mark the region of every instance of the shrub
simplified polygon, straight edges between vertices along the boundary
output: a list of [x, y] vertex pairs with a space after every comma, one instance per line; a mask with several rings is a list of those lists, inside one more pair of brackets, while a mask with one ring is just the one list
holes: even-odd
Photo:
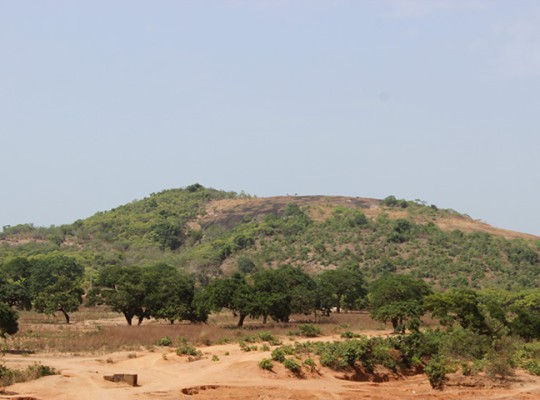
[[530, 373], [534, 375], [540, 375], [540, 361], [538, 360], [530, 360], [524, 364], [523, 367]]
[[273, 340], [268, 342], [272, 346], [278, 346], [282, 344], [282, 341], [280, 339], [276, 338]]
[[311, 324], [301, 324], [300, 326], [299, 324], [299, 329], [300, 335], [308, 337], [316, 337], [320, 335], [322, 330], [318, 327]]
[[58, 374], [58, 371], [51, 367], [44, 365], [36, 363], [27, 367], [25, 370], [13, 370], [8, 368], [3, 365], [0, 365], [0, 384], [3, 386], [7, 386], [19, 382], [24, 382], [37, 379], [41, 377]]
[[351, 331], [345, 331], [339, 336], [342, 338], [346, 339], [350, 339], [360, 337], [360, 335], [356, 334]]
[[260, 332], [259, 334], [259, 338], [263, 341], [269, 342], [273, 342], [277, 340], [276, 339], [270, 332]]
[[185, 344], [180, 346], [176, 349], [176, 354], [179, 355], [185, 355], [199, 357], [203, 354], [199, 351], [193, 346], [189, 344]]
[[246, 352], [250, 352], [251, 350], [250, 346], [245, 342], [241, 342], [239, 343], [240, 349], [240, 350]]
[[160, 346], [170, 346], [172, 344], [172, 340], [167, 336], [163, 338], [162, 338], [157, 341], [157, 345]]
[[308, 358], [303, 361], [303, 364], [310, 368], [311, 372], [312, 371], [316, 370], [316, 365], [315, 361], [311, 358]]
[[514, 359], [515, 349], [516, 344], [510, 337], [503, 337], [495, 342], [492, 347], [485, 356], [485, 371], [488, 376], [493, 379], [497, 377], [497, 376], [503, 379], [514, 374], [514, 370], [516, 366], [516, 363]]
[[226, 344], [231, 342], [231, 339], [227, 337], [223, 337], [218, 339], [214, 342], [217, 346], [218, 345]]
[[213, 355], [211, 359], [211, 361], [216, 362], [220, 361], [219, 360], [219, 357], [217, 355]]
[[450, 358], [454, 358], [460, 360], [468, 360], [481, 359], [488, 350], [489, 348], [489, 338], [467, 329], [462, 329], [458, 328], [446, 334], [441, 342], [441, 353]]
[[471, 365], [467, 363], [462, 363], [461, 366], [461, 370], [463, 375], [465, 376], [469, 376], [473, 375], [473, 369]]
[[427, 364], [424, 371], [428, 377], [430, 384], [433, 389], [439, 390], [443, 389], [446, 378], [446, 374], [447, 370], [444, 361], [439, 357], [433, 357]]
[[266, 358], [262, 360], [258, 363], [259, 368], [270, 371], [273, 369], [273, 363], [271, 359]]
[[33, 364], [35, 365], [28, 366], [27, 369], [29, 376], [33, 379], [35, 379], [46, 376], [54, 375], [58, 374], [58, 371], [52, 367], [40, 364]]
[[286, 355], [283, 349], [284, 348], [277, 348], [272, 351], [271, 356], [272, 360], [279, 362], [284, 362], [285, 358], [285, 354]]
[[283, 365], [292, 372], [296, 375], [300, 374], [301, 370], [301, 366], [293, 359], [292, 358], [288, 358], [283, 361]]
[[253, 335], [245, 335], [240, 338], [240, 340], [243, 342], [252, 343], [256, 343], [260, 340], [259, 339], [257, 336]]

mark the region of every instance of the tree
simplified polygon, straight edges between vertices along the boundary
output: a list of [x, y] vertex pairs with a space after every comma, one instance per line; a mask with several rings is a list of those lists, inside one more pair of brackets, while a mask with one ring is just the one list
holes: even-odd
[[91, 294], [91, 303], [98, 303], [102, 302], [110, 307], [113, 311], [122, 313], [128, 323], [131, 327], [134, 316], [138, 318], [139, 326], [145, 318], [150, 317], [144, 307], [145, 291], [142, 281], [142, 273], [140, 267], [124, 267], [113, 265], [105, 266], [101, 271], [96, 282], [97, 286]]
[[509, 326], [512, 333], [516, 334], [528, 340], [536, 339], [540, 339], [540, 289], [532, 289], [518, 293], [513, 303], [509, 308], [509, 311], [514, 314], [514, 318], [509, 322]]
[[32, 305], [31, 302], [31, 298], [27, 287], [25, 287], [24, 283], [20, 281], [14, 281], [5, 277], [6, 276], [0, 276], [0, 302], [6, 304], [11, 307], [15, 307], [19, 309], [23, 309], [30, 310]]
[[424, 313], [423, 298], [432, 292], [424, 281], [415, 279], [408, 275], [388, 274], [375, 281], [371, 284], [368, 297], [371, 308], [371, 314], [374, 319], [384, 322], [390, 321], [395, 332], [400, 332], [404, 334], [407, 324], [411, 330], [416, 330], [420, 322], [420, 318]]
[[237, 267], [239, 272], [244, 274], [248, 274], [254, 272], [256, 269], [256, 265], [250, 258], [243, 256], [237, 260]]
[[451, 326], [456, 322], [460, 324], [462, 328], [471, 330], [478, 333], [486, 334], [490, 333], [484, 317], [479, 308], [479, 302], [477, 293], [469, 289], [452, 289], [442, 293], [432, 294], [426, 297], [425, 302], [426, 310], [430, 311], [433, 316], [439, 319], [442, 325]]
[[318, 281], [321, 310], [322, 308], [327, 314], [331, 308], [336, 308], [336, 312], [340, 313], [345, 302], [349, 307], [353, 308], [356, 301], [360, 299], [366, 295], [366, 291], [363, 277], [360, 271], [346, 268], [336, 268], [338, 269], [325, 271], [318, 276]]
[[215, 280], [205, 290], [209, 307], [215, 311], [219, 311], [223, 308], [227, 308], [239, 317], [237, 327], [242, 327], [246, 317], [250, 315], [258, 315], [257, 302], [254, 289], [246, 280], [245, 276], [239, 273], [235, 273], [229, 278]]
[[255, 305], [253, 312], [255, 317], [263, 316], [263, 323], [266, 323], [269, 316], [276, 321], [283, 322], [287, 322], [291, 313], [291, 309], [289, 289], [279, 270], [273, 270], [269, 269], [259, 271], [253, 276], [256, 307]]
[[7, 335], [11, 335], [15, 334], [18, 330], [18, 313], [11, 308], [7, 305], [3, 303], [0, 303], [0, 335], [3, 339]]
[[32, 306], [32, 297], [30, 291], [30, 279], [32, 265], [28, 258], [24, 257], [18, 257], [8, 260], [2, 267], [0, 281], [0, 301], [10, 306], [20, 309], [30, 310]]
[[260, 271], [253, 275], [255, 298], [256, 296], [256, 306], [253, 311], [253, 317], [263, 316], [263, 322], [265, 324], [269, 315], [274, 321], [283, 322], [288, 322], [289, 318], [292, 313], [300, 313], [309, 314], [315, 309], [316, 301], [316, 284], [313, 279], [300, 268], [285, 265], [277, 268]]
[[155, 264], [155, 265], [143, 268], [141, 277], [145, 295], [143, 303], [145, 309], [149, 316], [158, 319], [166, 319], [172, 323], [176, 320], [188, 320], [194, 322], [204, 322], [207, 318], [207, 314], [199, 312], [194, 308], [193, 303], [195, 292], [194, 281], [193, 277], [185, 273], [179, 271], [173, 267], [166, 264]]
[[185, 239], [184, 226], [183, 220], [172, 217], [161, 216], [157, 223], [152, 228], [153, 238], [160, 246], [162, 250], [176, 250], [182, 245]]
[[29, 278], [29, 282], [30, 292], [32, 296], [34, 309], [39, 313], [53, 314], [60, 311], [69, 325], [70, 319], [69, 313], [77, 311], [82, 301], [82, 296], [84, 292], [82, 288], [82, 282], [84, 270], [83, 266], [74, 258], [60, 254], [55, 253], [35, 257], [30, 259], [31, 265], [31, 272]]

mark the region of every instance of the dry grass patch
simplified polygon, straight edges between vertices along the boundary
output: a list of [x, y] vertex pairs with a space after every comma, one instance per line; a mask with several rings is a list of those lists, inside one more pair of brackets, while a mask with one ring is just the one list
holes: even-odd
[[244, 341], [250, 336], [255, 336], [262, 331], [277, 336], [286, 336], [291, 332], [298, 330], [299, 325], [308, 323], [317, 326], [323, 335], [340, 334], [345, 331], [368, 331], [384, 329], [384, 325], [371, 319], [367, 313], [361, 312], [333, 314], [329, 317], [297, 315], [293, 316], [290, 323], [281, 323], [269, 322], [265, 325], [259, 320], [248, 320], [242, 329], [236, 328], [237, 319], [229, 313], [222, 313], [211, 316], [208, 324], [170, 324], [158, 321], [146, 321], [140, 326], [128, 326], [119, 314], [109, 312], [105, 308], [84, 308], [80, 313], [73, 313], [74, 323], [68, 325], [45, 315], [32, 312], [21, 312], [20, 331], [6, 342], [8, 351], [33, 352], [42, 352], [81, 353], [85, 352], [100, 353], [124, 350], [136, 351], [142, 348], [153, 349], [165, 336], [171, 339], [171, 346], [176, 346], [183, 340], [198, 346]]

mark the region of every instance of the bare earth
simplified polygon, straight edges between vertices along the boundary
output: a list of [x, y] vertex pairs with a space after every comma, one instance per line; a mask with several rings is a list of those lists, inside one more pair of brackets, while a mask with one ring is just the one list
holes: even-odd
[[[345, 374], [321, 368], [316, 372], [307, 372], [299, 379], [278, 363], [274, 363], [274, 372], [264, 371], [257, 366], [260, 359], [270, 357], [270, 353], [258, 351], [242, 352], [237, 343], [201, 348], [205, 355], [201, 360], [190, 361], [184, 356], [177, 356], [172, 349], [160, 348], [155, 351], [121, 352], [101, 356], [91, 355], [55, 355], [39, 354], [26, 356], [6, 355], [3, 362], [9, 367], [22, 367], [37, 362], [56, 368], [61, 374], [10, 386], [0, 395], [0, 399], [14, 399], [25, 400], [38, 399], [77, 400], [170, 399], [191, 399], [195, 400], [216, 399], [299, 399], [369, 399], [373, 400], [404, 399], [447, 399], [451, 400], [482, 399], [540, 400], [540, 378], [519, 372], [510, 381], [503, 384], [494, 382], [482, 377], [451, 376], [446, 388], [443, 392], [432, 390], [424, 374], [399, 378], [390, 376], [388, 383], [360, 382], [343, 379]], [[132, 387], [124, 383], [114, 383], [104, 380], [102, 376], [116, 373], [138, 374], [138, 387]], [[318, 340], [335, 340], [337, 337], [325, 337]], [[219, 357], [219, 361], [212, 361], [213, 354]]]

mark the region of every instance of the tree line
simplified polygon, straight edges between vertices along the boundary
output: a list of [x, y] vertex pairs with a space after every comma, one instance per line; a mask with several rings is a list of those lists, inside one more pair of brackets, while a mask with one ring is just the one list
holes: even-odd
[[17, 333], [17, 310], [31, 310], [48, 314], [61, 313], [69, 324], [71, 312], [76, 312], [85, 299], [88, 305], [106, 305], [123, 315], [128, 325], [141, 324], [146, 318], [197, 323], [206, 322], [210, 313], [227, 309], [237, 317], [237, 326], [241, 328], [247, 318], [288, 322], [292, 314], [328, 314], [345, 310], [368, 309], [374, 319], [390, 323], [396, 332], [419, 331], [424, 315], [428, 314], [440, 321], [443, 326], [458, 326], [486, 335], [504, 333], [517, 335], [528, 340], [540, 338], [540, 289], [532, 289], [515, 292], [488, 290], [453, 289], [435, 293], [425, 281], [406, 274], [387, 273], [368, 284], [357, 266], [341, 267], [314, 275], [309, 274], [299, 267], [284, 265], [273, 269], [253, 270], [245, 266], [230, 276], [217, 278], [202, 285], [190, 274], [165, 263], [158, 263], [145, 267], [110, 265], [103, 267], [91, 281], [91, 286], [83, 290], [84, 268], [74, 257], [54, 253], [27, 257], [16, 257], [8, 260], [0, 267], [0, 335]]

